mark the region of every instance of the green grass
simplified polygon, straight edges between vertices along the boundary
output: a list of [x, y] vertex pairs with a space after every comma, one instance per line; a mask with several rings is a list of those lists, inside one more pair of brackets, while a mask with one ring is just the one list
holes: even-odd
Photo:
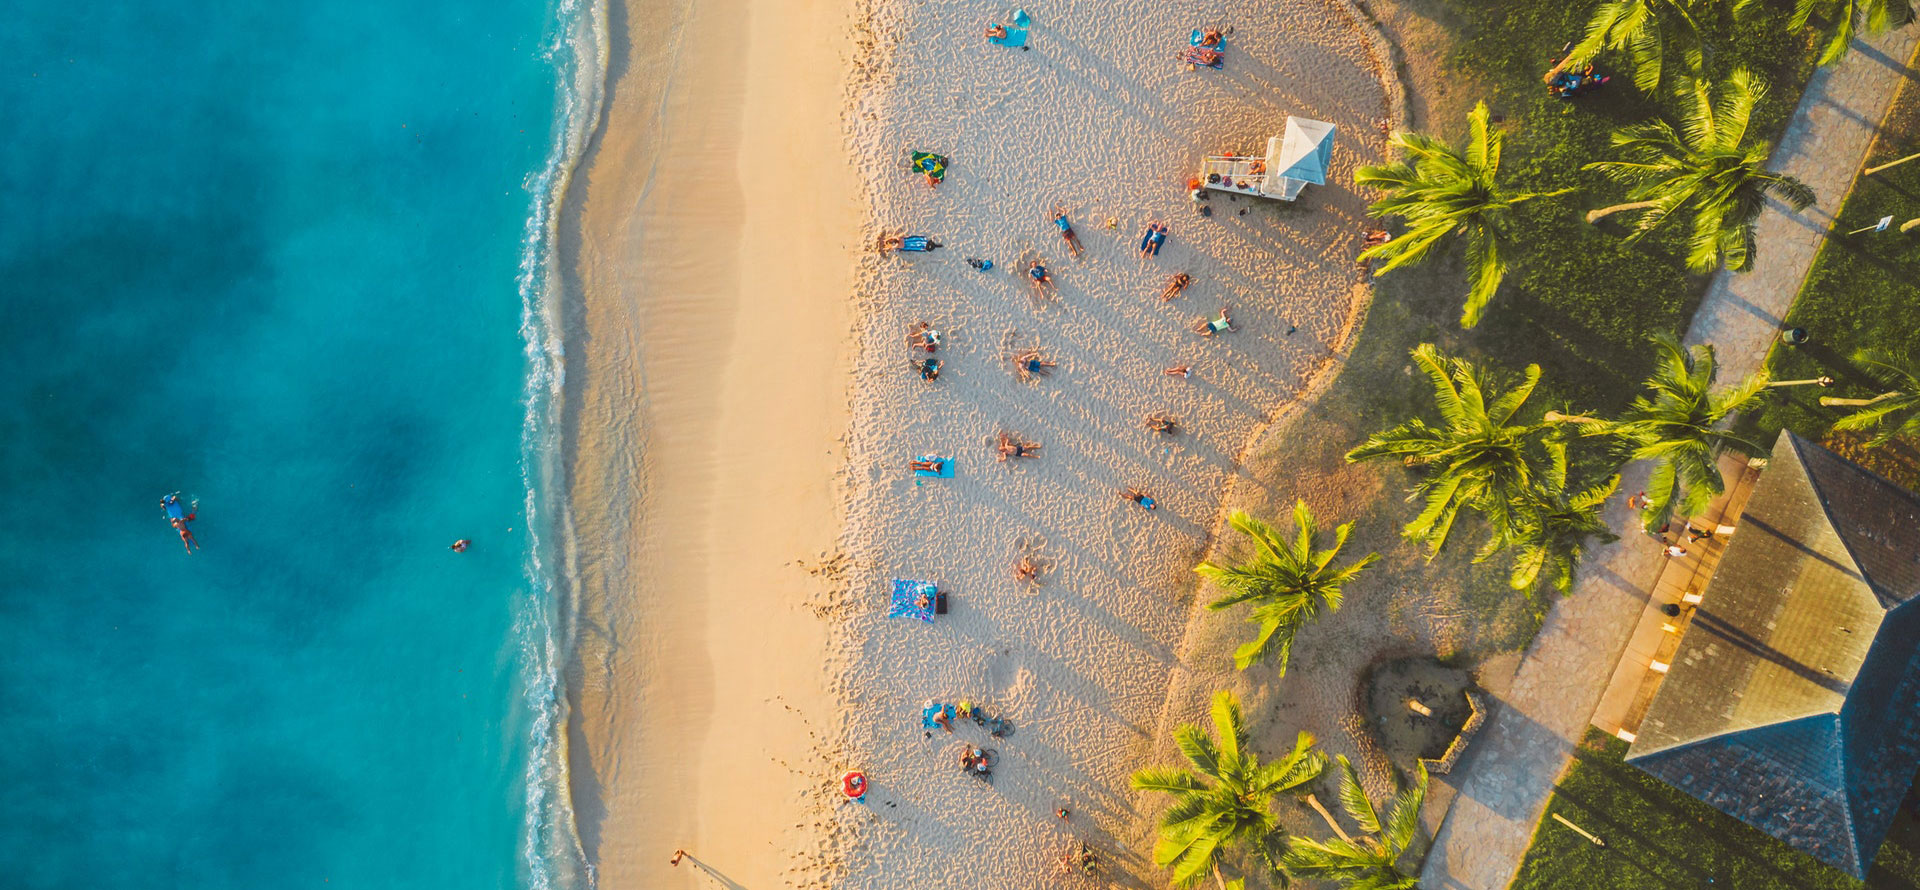
[[[1468, 564], [1479, 538], [1478, 522], [1464, 519], [1446, 553], [1429, 565], [1415, 548], [1375, 529], [1396, 529], [1416, 512], [1401, 499], [1409, 483], [1405, 471], [1384, 461], [1359, 470], [1343, 466], [1341, 455], [1371, 433], [1432, 409], [1427, 383], [1408, 373], [1407, 350], [1424, 341], [1514, 375], [1529, 363], [1541, 364], [1545, 379], [1529, 405], [1536, 416], [1550, 408], [1612, 413], [1629, 403], [1651, 365], [1650, 335], [1683, 330], [1704, 292], [1708, 277], [1685, 272], [1677, 229], [1629, 242], [1622, 230], [1585, 224], [1585, 210], [1619, 201], [1622, 192], [1580, 165], [1609, 156], [1609, 134], [1622, 126], [1668, 113], [1666, 98], [1643, 96], [1621, 77], [1597, 93], [1571, 101], [1550, 97], [1540, 78], [1564, 43], [1583, 31], [1589, 5], [1515, 0], [1415, 0], [1417, 7], [1450, 30], [1454, 49], [1447, 66], [1456, 108], [1435, 111], [1444, 119], [1420, 122], [1421, 129], [1458, 141], [1470, 102], [1484, 97], [1506, 134], [1502, 175], [1518, 190], [1545, 192], [1576, 186], [1580, 193], [1526, 204], [1515, 267], [1478, 328], [1463, 332], [1457, 322], [1466, 284], [1457, 256], [1446, 256], [1378, 278], [1373, 309], [1346, 368], [1313, 415], [1275, 449], [1288, 458], [1251, 468], [1274, 491], [1310, 489], [1315, 478], [1364, 490], [1357, 475], [1382, 482], [1385, 492], [1316, 505], [1330, 521], [1359, 519], [1355, 548], [1378, 549], [1388, 560], [1372, 572], [1372, 582], [1435, 591], [1431, 608], [1492, 623], [1466, 632], [1459, 645], [1441, 649], [1466, 655], [1526, 645], [1549, 603], [1508, 591], [1499, 559], [1491, 567]], [[1757, 108], [1751, 132], [1771, 140], [1783, 129], [1813, 68], [1810, 38], [1786, 31], [1781, 8], [1740, 28], [1724, 24], [1718, 65], [1749, 67], [1772, 84], [1771, 96]], [[1576, 478], [1610, 472], [1617, 461], [1592, 443], [1576, 446]]]
[[[1622, 762], [1627, 744], [1594, 728], [1576, 749], [1576, 755], [1556, 789], [1510, 890], [1594, 890], [1717, 887], [1753, 890], [1841, 890], [1845, 888], [1913, 888], [1920, 879], [1920, 821], [1913, 816], [1913, 800], [1907, 801], [1864, 884]], [[1552, 818], [1557, 813], [1605, 841], [1606, 847], [1597, 847]]]
[[[1819, 396], [1870, 397], [1879, 391], [1860, 376], [1848, 358], [1859, 348], [1878, 348], [1897, 356], [1920, 356], [1920, 231], [1846, 234], [1892, 214], [1895, 229], [1906, 220], [1920, 218], [1920, 160], [1856, 180], [1787, 317], [1789, 325], [1807, 328], [1814, 338], [1806, 347], [1774, 347], [1767, 366], [1778, 380], [1833, 376], [1839, 383], [1831, 389], [1792, 387], [1773, 391], [1775, 397], [1746, 429], [1766, 442], [1782, 427], [1828, 442], [1829, 446], [1911, 487], [1920, 488], [1920, 453], [1910, 441], [1870, 451], [1859, 447], [1865, 436], [1829, 436], [1830, 428], [1844, 410], [1820, 407]], [[1907, 78], [1899, 91], [1862, 168], [1920, 152], [1920, 85]]]
[[[1621, 225], [1608, 221], [1597, 227], [1583, 221], [1586, 210], [1622, 201], [1622, 189], [1579, 167], [1609, 157], [1612, 130], [1669, 113], [1671, 102], [1640, 95], [1607, 55], [1597, 65], [1617, 76], [1605, 89], [1572, 101], [1548, 96], [1540, 79], [1563, 43], [1582, 33], [1592, 4], [1505, 0], [1482, 2], [1450, 2], [1464, 26], [1454, 64], [1460, 71], [1475, 71], [1490, 88], [1489, 107], [1504, 118], [1507, 140], [1502, 172], [1517, 189], [1545, 192], [1574, 186], [1581, 192], [1527, 206], [1518, 268], [1489, 309], [1489, 318], [1461, 344], [1502, 364], [1541, 363], [1550, 397], [1577, 411], [1615, 412], [1632, 398], [1652, 361], [1646, 338], [1657, 332], [1682, 332], [1704, 292], [1708, 278], [1685, 270], [1680, 224], [1630, 244]], [[1747, 24], [1719, 23], [1715, 65], [1721, 70], [1748, 67], [1771, 86], [1770, 97], [1757, 110], [1751, 129], [1755, 137], [1772, 141], [1783, 129], [1811, 72], [1810, 39], [1785, 30], [1786, 9], [1777, 9]]]

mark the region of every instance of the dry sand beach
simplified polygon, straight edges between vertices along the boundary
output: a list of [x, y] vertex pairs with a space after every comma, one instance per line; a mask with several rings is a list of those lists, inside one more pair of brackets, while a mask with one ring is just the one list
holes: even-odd
[[[603, 886], [1023, 886], [1049, 886], [1076, 836], [1102, 850], [1105, 880], [1127, 887], [1162, 884], [1145, 856], [1147, 819], [1160, 805], [1126, 790], [1125, 776], [1159, 751], [1171, 690], [1189, 687], [1180, 659], [1195, 587], [1189, 570], [1219, 522], [1222, 493], [1259, 433], [1336, 369], [1365, 310], [1368, 286], [1352, 259], [1369, 224], [1350, 171], [1380, 156], [1391, 107], [1376, 46], [1337, 0], [1238, 3], [1229, 20], [1202, 3], [1035, 5], [1030, 52], [985, 45], [980, 31], [1008, 10], [981, 2], [882, 3], [629, 3], [615, 11], [607, 120], [568, 205], [569, 246], [584, 309], [570, 323], [568, 394], [579, 562], [578, 656], [571, 672], [573, 772], [583, 839]], [[1198, 217], [1183, 188], [1203, 153], [1260, 150], [1289, 113], [1336, 124], [1332, 176], [1292, 205], [1214, 196], [1212, 218]], [[926, 737], [919, 712], [927, 699], [979, 701], [1014, 722], [1010, 737], [991, 740], [970, 724]], [[952, 611], [929, 624], [883, 617], [889, 578], [932, 579], [951, 595]], [[1173, 58], [1191, 27], [1231, 27], [1225, 70], [1187, 71]], [[922, 319], [946, 333], [939, 381], [913, 376], [903, 335]], [[946, 249], [901, 257], [864, 251], [882, 232], [932, 234]], [[1000, 751], [991, 785], [960, 774], [954, 758], [962, 739]], [[1042, 380], [1020, 382], [1003, 356], [1010, 347], [1036, 347], [1059, 366]], [[953, 168], [936, 190], [905, 169], [910, 147], [949, 154]], [[988, 441], [1003, 428], [1044, 445], [1038, 460], [998, 463]], [[1052, 267], [1058, 294], [1035, 304], [1017, 272], [1033, 256]], [[916, 482], [906, 460], [930, 452], [956, 461], [956, 479]], [[857, 766], [874, 781], [865, 807], [838, 803], [837, 775]], [[1087, 251], [1073, 259], [1046, 217], [1055, 203], [1067, 208]], [[1240, 329], [1208, 340], [1187, 326], [1226, 304]], [[1169, 224], [1167, 248], [1143, 261], [1132, 248], [1151, 219]], [[1016, 582], [1009, 567], [1025, 551], [1044, 567], [1036, 586]], [[1194, 283], [1170, 304], [1156, 295], [1176, 271]], [[1149, 513], [1119, 496], [1136, 485], [1161, 502]], [[1145, 429], [1152, 412], [1178, 420], [1173, 436]], [[676, 870], [665, 863], [676, 847], [696, 857]], [[994, 271], [975, 272], [965, 257], [992, 258]]]

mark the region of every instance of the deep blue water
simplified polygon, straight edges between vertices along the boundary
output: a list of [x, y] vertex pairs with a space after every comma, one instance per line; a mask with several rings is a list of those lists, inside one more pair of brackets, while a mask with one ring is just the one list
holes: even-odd
[[[523, 331], [522, 263], [568, 77], [553, 49], [567, 14], [544, 0], [417, 0], [274, 3], [149, 0], [89, 5], [19, 0], [0, 31], [0, 292], [5, 293], [0, 452], [9, 527], [0, 539], [0, 740], [0, 885], [15, 888], [485, 888], [539, 885], [541, 770], [549, 594], [530, 556], [528, 480], [544, 431], [528, 426], [530, 358]], [[159, 497], [174, 490], [198, 500], [200, 553], [188, 556], [160, 513]], [[459, 537], [476, 541], [463, 556], [447, 549]]]

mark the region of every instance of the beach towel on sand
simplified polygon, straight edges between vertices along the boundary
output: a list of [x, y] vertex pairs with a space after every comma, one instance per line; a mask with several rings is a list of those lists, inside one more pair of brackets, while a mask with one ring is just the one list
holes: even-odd
[[[893, 579], [891, 601], [888, 618], [914, 618], [930, 623], [933, 619], [938, 586], [931, 582], [915, 580]], [[924, 595], [926, 606], [920, 606], [917, 602]]]
[[911, 168], [914, 172], [923, 174], [936, 181], [943, 181], [949, 159], [945, 156], [929, 152], [913, 151], [911, 155]]
[[1007, 37], [988, 37], [988, 42], [996, 45], [1019, 48], [1025, 46], [1032, 21], [1030, 16], [1022, 9], [1017, 9], [1014, 13], [1012, 23], [1005, 25], [1007, 32]]

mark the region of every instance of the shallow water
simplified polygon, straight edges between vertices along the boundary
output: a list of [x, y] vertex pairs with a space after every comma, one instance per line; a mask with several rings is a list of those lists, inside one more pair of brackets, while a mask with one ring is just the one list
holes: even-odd
[[[22, 0], [0, 30], [0, 102], [13, 121], [0, 151], [0, 285], [6, 295], [6, 375], [0, 378], [0, 458], [14, 522], [0, 549], [13, 581], [0, 595], [0, 762], [10, 793], [0, 821], [0, 882], [10, 887], [513, 887], [546, 884], [557, 826], [544, 724], [552, 719], [553, 604], [527, 528], [543, 443], [539, 349], [526, 348], [521, 287], [530, 213], [554, 156], [557, 99], [570, 89], [558, 40], [570, 11], [532, 0], [283, 3], [143, 2], [94, 6]], [[199, 553], [189, 556], [163, 519], [158, 498], [175, 489], [199, 501]]]

